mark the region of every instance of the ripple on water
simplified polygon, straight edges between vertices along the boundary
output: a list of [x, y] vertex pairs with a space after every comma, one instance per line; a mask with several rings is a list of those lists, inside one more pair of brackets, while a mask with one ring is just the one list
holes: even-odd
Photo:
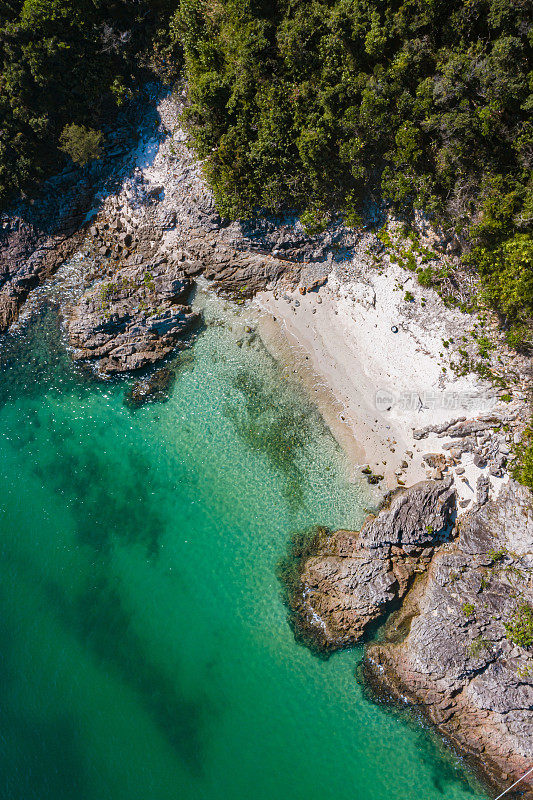
[[188, 355], [178, 356], [176, 381], [168, 402], [131, 411], [123, 405], [124, 383], [98, 384], [65, 356], [57, 315], [43, 308], [2, 344], [0, 499], [1, 538], [0, 581], [0, 706], [3, 720], [0, 753], [1, 796], [17, 800], [88, 800], [247, 799], [336, 800], [347, 795], [373, 800], [417, 800], [421, 797], [451, 800], [479, 800], [483, 797], [455, 759], [440, 750], [428, 732], [405, 723], [365, 698], [353, 675], [360, 651], [344, 652], [322, 662], [296, 643], [287, 622], [275, 568], [292, 534], [315, 525], [357, 527], [376, 498], [366, 486], [354, 484], [341, 452], [316, 413], [253, 336], [243, 334], [247, 312], [212, 299], [206, 306], [207, 326]]

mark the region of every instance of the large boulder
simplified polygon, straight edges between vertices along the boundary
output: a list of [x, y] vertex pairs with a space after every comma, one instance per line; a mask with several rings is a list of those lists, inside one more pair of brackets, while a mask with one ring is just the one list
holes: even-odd
[[[533, 612], [533, 506], [530, 491], [511, 481], [502, 488], [498, 497], [472, 509], [458, 522], [459, 536], [436, 552], [426, 575], [408, 594], [401, 610], [391, 617], [385, 628], [385, 639], [367, 646], [363, 672], [371, 683], [405, 702], [407, 697], [424, 710], [445, 736], [467, 753], [476, 757], [476, 763], [498, 785], [507, 786], [527, 771], [533, 762], [533, 652], [526, 635], [513, 633], [522, 612], [528, 620]], [[532, 788], [522, 787], [528, 797], [533, 796]]]
[[441, 482], [422, 482], [394, 496], [390, 504], [375, 517], [368, 517], [359, 532], [318, 530], [306, 539], [296, 538], [282, 572], [286, 580], [290, 617], [297, 637], [316, 650], [326, 653], [358, 642], [371, 624], [382, 617], [406, 592], [415, 573], [425, 569], [435, 546], [446, 540], [451, 530], [455, 507], [455, 492], [448, 480]]

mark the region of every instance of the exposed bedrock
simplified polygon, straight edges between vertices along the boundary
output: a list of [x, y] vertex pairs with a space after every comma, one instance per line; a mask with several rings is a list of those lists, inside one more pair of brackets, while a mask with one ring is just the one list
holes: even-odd
[[181, 275], [181, 271], [171, 269], [165, 261], [148, 267], [142, 265], [124, 268], [111, 280], [102, 280], [86, 293], [70, 311], [67, 321], [70, 343], [74, 349], [73, 354], [76, 359], [97, 363], [98, 371], [104, 375], [141, 369], [152, 365], [168, 355], [179, 346], [186, 334], [200, 322], [200, 316], [187, 305], [186, 300], [192, 286], [191, 281]]
[[287, 599], [296, 636], [314, 649], [326, 653], [354, 644], [359, 641], [371, 623], [381, 618], [406, 594], [415, 573], [425, 570], [435, 546], [448, 539], [455, 514], [455, 493], [450, 480], [422, 482], [394, 496], [390, 504], [375, 517], [368, 517], [359, 532], [318, 530], [311, 536], [294, 540], [292, 550], [281, 570], [287, 586]]
[[116, 192], [122, 184], [124, 177], [131, 168], [132, 153], [135, 146], [139, 127], [153, 134], [158, 124], [158, 116], [154, 103], [147, 89], [114, 122], [114, 129], [105, 131], [105, 145], [103, 157], [82, 168], [67, 168], [57, 175], [44, 182], [36, 197], [31, 200], [22, 200], [0, 215], [0, 332], [7, 330], [18, 317], [20, 309], [31, 291], [53, 274], [79, 247], [87, 232], [87, 220], [95, 206], [100, 206], [102, 195]]
[[[339, 224], [318, 235], [308, 237], [294, 216], [232, 222], [220, 218], [196, 157], [189, 149], [181, 124], [182, 103], [149, 86], [138, 104], [128, 110], [121, 127], [107, 133], [104, 157], [82, 170], [66, 171], [45, 182], [35, 202], [22, 201], [0, 218], [0, 333], [14, 322], [29, 292], [44, 281], [78, 250], [89, 260], [84, 277], [84, 296], [72, 296], [70, 308], [63, 308], [67, 333], [77, 357], [91, 360], [102, 374], [130, 371], [144, 367], [163, 358], [193, 321], [189, 310], [162, 305], [158, 292], [144, 292], [142, 270], [150, 276], [163, 263], [171, 278], [193, 278], [202, 273], [219, 290], [235, 298], [250, 297], [259, 290], [283, 282], [300, 285], [302, 293], [323, 284], [332, 268], [332, 254], [349, 252], [359, 235]], [[137, 288], [128, 282], [142, 280]], [[103, 284], [116, 288], [108, 291]]]
[[[455, 522], [455, 492], [449, 482], [422, 482], [394, 496], [388, 507], [366, 520], [359, 532], [316, 530], [312, 535], [296, 538], [281, 572], [287, 588], [287, 600], [296, 637], [316, 651], [325, 654], [356, 643], [390, 612], [379, 641], [367, 643], [361, 674], [380, 694], [418, 705], [449, 741], [461, 749], [493, 784], [504, 788], [524, 774], [533, 763], [533, 506], [530, 491], [511, 480], [503, 486], [498, 498], [479, 504]], [[533, 797], [532, 778], [519, 796]]]
[[[363, 673], [374, 685], [396, 697], [407, 698], [420, 706], [448, 739], [472, 756], [487, 776], [500, 786], [508, 786], [533, 765], [533, 654], [531, 648], [533, 625], [533, 607], [533, 510], [530, 492], [512, 481], [502, 489], [498, 498], [468, 512], [458, 523], [458, 538], [444, 545], [436, 552], [426, 575], [408, 594], [401, 609], [387, 623], [385, 640], [367, 645]], [[522, 796], [533, 797], [533, 775], [528, 786], [521, 786]]]
[[0, 218], [0, 333], [6, 331], [18, 317], [20, 308], [28, 296], [30, 292], [56, 271], [59, 266], [72, 254], [80, 244], [84, 236], [82, 225], [87, 204], [92, 194], [82, 180], [75, 191], [68, 192], [70, 202], [67, 208], [58, 204], [54, 222], [49, 224], [17, 215], [10, 218]]

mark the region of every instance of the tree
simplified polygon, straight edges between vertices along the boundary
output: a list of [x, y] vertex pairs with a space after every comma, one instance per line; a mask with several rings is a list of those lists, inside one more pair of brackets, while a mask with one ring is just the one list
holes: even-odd
[[99, 131], [87, 128], [83, 125], [71, 124], [65, 126], [60, 137], [60, 150], [70, 156], [74, 163], [83, 166], [91, 160], [100, 158], [102, 151], [103, 134]]

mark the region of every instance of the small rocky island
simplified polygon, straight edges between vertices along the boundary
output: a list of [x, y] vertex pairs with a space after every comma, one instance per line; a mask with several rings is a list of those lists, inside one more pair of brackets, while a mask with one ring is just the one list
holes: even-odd
[[[512, 480], [504, 486], [497, 499], [489, 499], [485, 484], [480, 483], [476, 505], [457, 521], [454, 488], [449, 480], [424, 482], [397, 493], [376, 517], [369, 517], [359, 532], [319, 530], [296, 540], [282, 569], [292, 624], [297, 637], [314, 650], [325, 654], [370, 639], [378, 623], [386, 622], [377, 638], [366, 643], [361, 671], [366, 683], [382, 696], [407, 701], [421, 709], [447, 739], [469, 757], [497, 787], [523, 775], [531, 765], [533, 757], [531, 722], [533, 701], [533, 510], [529, 491]], [[521, 796], [529, 796], [526, 784], [521, 786]]]

